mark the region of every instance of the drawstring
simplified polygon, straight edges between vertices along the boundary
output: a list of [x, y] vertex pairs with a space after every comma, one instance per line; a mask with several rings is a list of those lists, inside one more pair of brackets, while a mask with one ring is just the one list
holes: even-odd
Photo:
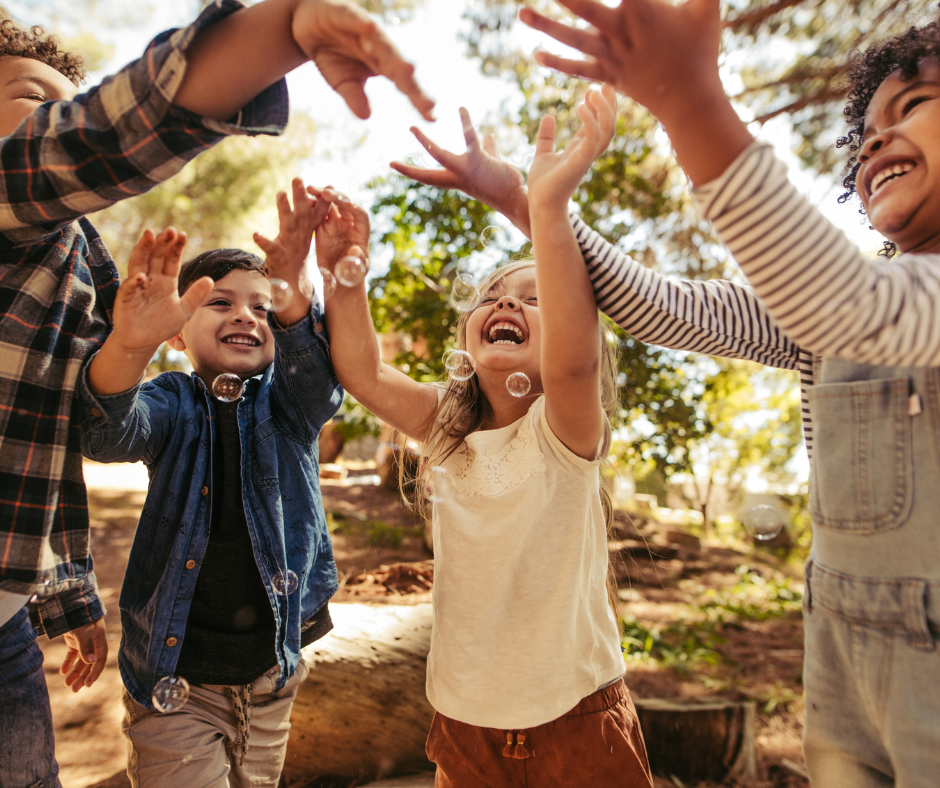
[[507, 731], [507, 741], [502, 753], [506, 757], [510, 757], [514, 759], [528, 759], [531, 755], [524, 745], [526, 737], [524, 731], [519, 731], [516, 736], [517, 741], [513, 747], [513, 735], [511, 731]]
[[241, 766], [244, 758], [247, 753], [249, 745], [251, 710], [251, 684], [226, 686], [232, 697], [237, 723], [237, 736], [231, 747], [232, 756], [236, 766]]

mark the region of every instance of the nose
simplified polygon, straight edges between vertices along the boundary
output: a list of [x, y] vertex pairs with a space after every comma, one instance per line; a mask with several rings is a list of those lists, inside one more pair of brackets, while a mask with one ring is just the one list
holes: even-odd
[[250, 306], [248, 305], [244, 305], [235, 310], [233, 317], [234, 322], [238, 324], [244, 324], [249, 326], [253, 326], [257, 324], [257, 319]]
[[872, 136], [865, 140], [858, 155], [858, 162], [864, 163], [871, 158], [872, 154], [884, 147], [888, 140], [886, 133], [883, 132]]
[[496, 304], [496, 309], [506, 309], [512, 311], [518, 311], [520, 307], [519, 302], [512, 296], [506, 295], [499, 299]]

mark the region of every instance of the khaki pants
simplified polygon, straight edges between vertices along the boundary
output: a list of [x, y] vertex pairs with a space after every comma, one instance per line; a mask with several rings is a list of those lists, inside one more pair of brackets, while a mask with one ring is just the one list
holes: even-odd
[[239, 717], [231, 691], [224, 685], [192, 685], [189, 700], [177, 711], [162, 714], [140, 706], [124, 691], [125, 715], [122, 728], [128, 742], [128, 775], [133, 788], [256, 788], [264, 786], [277, 787], [286, 754], [292, 704], [300, 684], [309, 673], [303, 661], [279, 693], [272, 691], [281, 670], [276, 666], [251, 684], [250, 715], [246, 750], [245, 737], [239, 729]]
[[561, 718], [524, 731], [508, 731], [472, 726], [435, 713], [427, 742], [427, 756], [437, 765], [435, 788], [653, 788], [645, 745], [633, 703], [625, 683], [621, 680], [588, 696]]

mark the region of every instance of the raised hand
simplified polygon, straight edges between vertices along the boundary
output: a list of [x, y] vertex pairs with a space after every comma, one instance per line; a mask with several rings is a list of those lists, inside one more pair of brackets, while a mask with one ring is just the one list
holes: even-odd
[[378, 75], [386, 77], [407, 97], [426, 120], [433, 120], [434, 101], [421, 90], [414, 77], [414, 66], [404, 60], [392, 42], [377, 24], [362, 10], [343, 0], [301, 0], [293, 15], [291, 29], [294, 40], [308, 58], [314, 62], [329, 85], [342, 97], [357, 117], [368, 118], [371, 110], [363, 87], [367, 79]]
[[83, 687], [90, 687], [102, 673], [108, 656], [108, 644], [104, 618], [66, 633], [63, 638], [69, 648], [59, 672], [65, 677], [66, 686], [77, 692]]
[[318, 266], [332, 271], [339, 259], [350, 254], [355, 254], [363, 258], [368, 265], [370, 224], [368, 212], [361, 207], [330, 187], [320, 190], [308, 186], [308, 192], [324, 202], [329, 203], [330, 209], [316, 234], [316, 253]]
[[411, 131], [425, 149], [444, 169], [421, 168], [397, 162], [390, 163], [392, 168], [416, 181], [440, 188], [455, 188], [501, 212], [529, 236], [528, 204], [524, 177], [519, 170], [500, 158], [493, 135], [488, 134], [480, 141], [466, 108], [459, 108], [467, 150], [461, 155], [440, 148], [418, 128], [412, 126]]

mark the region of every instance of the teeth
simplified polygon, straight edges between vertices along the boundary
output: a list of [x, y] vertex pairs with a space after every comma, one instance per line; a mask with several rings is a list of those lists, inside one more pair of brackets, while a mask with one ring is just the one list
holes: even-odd
[[494, 340], [493, 338], [499, 330], [512, 331], [518, 338], [520, 343], [524, 340], [524, 336], [520, 328], [511, 322], [506, 321], [502, 321], [495, 324], [489, 329], [488, 336], [492, 344], [508, 344], [513, 345], [519, 343], [506, 339]]
[[872, 180], [871, 193], [873, 194], [886, 182], [895, 177], [905, 174], [913, 169], [913, 164], [909, 163], [902, 163], [888, 167], [878, 172]]
[[222, 340], [225, 343], [252, 346], [258, 346], [258, 341], [250, 337], [228, 337]]

